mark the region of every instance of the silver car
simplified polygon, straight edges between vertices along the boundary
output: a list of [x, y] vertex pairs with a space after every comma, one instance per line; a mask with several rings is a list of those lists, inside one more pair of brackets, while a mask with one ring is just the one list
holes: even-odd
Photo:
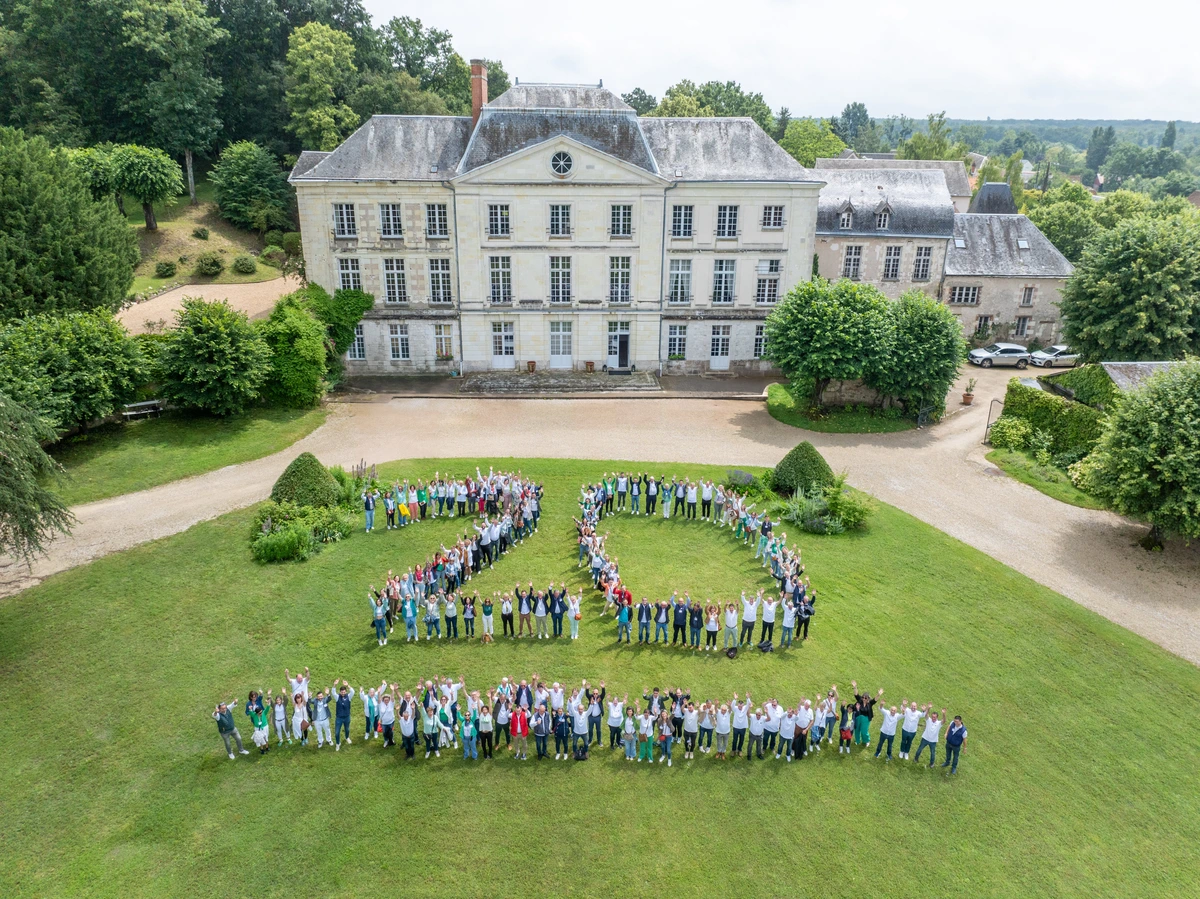
[[1075, 367], [1078, 363], [1078, 354], [1073, 353], [1067, 345], [1054, 345], [1037, 351], [1031, 354], [1030, 360], [1034, 365], [1042, 367]]
[[983, 348], [971, 350], [968, 355], [968, 361], [984, 368], [995, 366], [1014, 366], [1019, 369], [1025, 369], [1030, 361], [1031, 357], [1026, 347], [1008, 343], [996, 343]]

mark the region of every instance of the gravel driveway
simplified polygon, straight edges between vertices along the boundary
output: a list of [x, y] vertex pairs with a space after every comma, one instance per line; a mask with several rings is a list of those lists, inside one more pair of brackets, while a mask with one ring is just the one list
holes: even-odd
[[131, 306], [118, 313], [116, 317], [123, 323], [131, 334], [147, 333], [160, 321], [169, 327], [184, 297], [199, 297], [209, 300], [227, 299], [233, 308], [246, 312], [250, 319], [264, 318], [269, 314], [280, 297], [300, 286], [297, 280], [281, 277], [266, 281], [238, 284], [200, 284], [183, 286]]
[[[852, 483], [1194, 663], [1200, 664], [1200, 547], [1170, 543], [1165, 553], [1149, 554], [1134, 545], [1145, 529], [1114, 514], [1067, 506], [1009, 478], [985, 460], [981, 441], [991, 398], [1002, 396], [1011, 371], [964, 372], [979, 379], [975, 405], [958, 411], [933, 428], [886, 435], [828, 435], [803, 432], [772, 420], [762, 404], [712, 399], [509, 400], [444, 397], [393, 400], [383, 395], [364, 402], [334, 404], [327, 423], [292, 447], [273, 456], [144, 491], [75, 508], [79, 522], [72, 537], [55, 542], [48, 557], [35, 562], [32, 572], [0, 567], [0, 594], [10, 594], [48, 575], [131, 546], [178, 532], [196, 523], [266, 498], [276, 477], [298, 452], [309, 449], [327, 464], [423, 457], [452, 458], [486, 455], [479, 428], [487, 425], [486, 444], [503, 456], [537, 432], [536, 456], [771, 466], [800, 439], [810, 438], [836, 469], [847, 469]], [[414, 445], [409, 424], [434, 413], [439, 423]], [[997, 614], [1013, 614], [1001, 608], [1011, 598], [997, 595]]]

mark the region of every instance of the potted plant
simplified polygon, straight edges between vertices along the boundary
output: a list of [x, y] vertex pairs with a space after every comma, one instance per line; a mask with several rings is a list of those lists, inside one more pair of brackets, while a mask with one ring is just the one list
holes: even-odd
[[527, 363], [528, 372], [533, 373], [536, 369], [536, 361], [532, 360], [528, 360]]
[[974, 395], [974, 390], [977, 382], [975, 378], [970, 378], [962, 395], [962, 405], [970, 405], [973, 403]]

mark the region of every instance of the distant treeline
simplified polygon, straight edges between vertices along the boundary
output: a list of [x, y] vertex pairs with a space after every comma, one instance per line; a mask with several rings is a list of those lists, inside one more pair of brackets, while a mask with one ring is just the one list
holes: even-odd
[[[1066, 143], [1079, 150], [1086, 150], [1094, 128], [1113, 126], [1118, 140], [1146, 147], [1157, 146], [1167, 125], [1166, 120], [1129, 120], [1043, 119], [1024, 120], [1012, 119], [995, 119], [975, 120], [950, 118], [948, 123], [956, 129], [965, 126], [978, 126], [984, 130], [984, 140], [1001, 141], [1007, 132], [1031, 131], [1041, 140], [1049, 144]], [[1188, 143], [1200, 138], [1200, 122], [1176, 120], [1177, 140]]]

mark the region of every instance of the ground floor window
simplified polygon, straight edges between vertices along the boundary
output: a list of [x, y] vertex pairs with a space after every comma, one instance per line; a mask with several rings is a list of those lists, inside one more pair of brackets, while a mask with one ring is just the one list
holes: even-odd
[[572, 349], [573, 326], [571, 321], [551, 321], [550, 326], [550, 356], [572, 356]]
[[365, 348], [365, 338], [362, 324], [357, 324], [354, 330], [354, 337], [347, 351], [347, 359], [354, 360], [360, 361], [366, 359]]
[[407, 360], [411, 359], [408, 328], [407, 324], [389, 324], [390, 348], [390, 359], [395, 360]]
[[667, 348], [668, 356], [681, 358], [685, 357], [686, 353], [687, 325], [668, 325], [668, 344]]
[[992, 321], [992, 316], [988, 315], [979, 315], [976, 319], [975, 333], [980, 336], [987, 335], [991, 327]]
[[452, 338], [452, 326], [448, 324], [439, 324], [434, 326], [435, 348], [435, 353], [438, 359], [449, 359], [453, 357]]
[[763, 358], [766, 344], [765, 329], [765, 325], [757, 325], [755, 329], [755, 333], [753, 349], [753, 356], [756, 360]]
[[492, 322], [492, 338], [493, 356], [515, 356], [515, 330], [512, 322]]
[[716, 357], [728, 357], [730, 353], [730, 345], [731, 325], [713, 325], [711, 335], [711, 356]]
[[1029, 316], [1020, 316], [1015, 319], [1014, 326], [1014, 336], [1019, 337], [1026, 337], [1028, 333], [1029, 324], [1031, 320]]

